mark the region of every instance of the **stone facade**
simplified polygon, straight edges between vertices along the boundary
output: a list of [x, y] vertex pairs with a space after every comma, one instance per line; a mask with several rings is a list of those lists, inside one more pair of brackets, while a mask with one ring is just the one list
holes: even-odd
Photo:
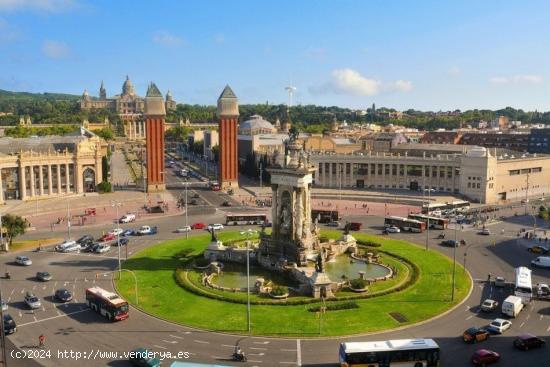
[[217, 104], [217, 113], [219, 124], [219, 162], [218, 166], [219, 180], [222, 189], [233, 188], [238, 187], [238, 156], [237, 133], [237, 129], [239, 114], [239, 108], [238, 99], [229, 86], [226, 86], [219, 98]]
[[150, 83], [145, 100], [145, 108], [144, 113], [146, 120], [146, 143], [147, 181], [147, 192], [157, 192], [165, 190], [165, 177], [164, 154], [164, 134], [165, 106], [163, 102], [162, 95], [155, 84]]

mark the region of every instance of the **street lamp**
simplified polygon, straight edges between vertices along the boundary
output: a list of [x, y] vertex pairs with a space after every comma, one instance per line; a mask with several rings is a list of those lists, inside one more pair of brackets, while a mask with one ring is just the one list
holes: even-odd
[[453, 267], [452, 280], [451, 301], [454, 301], [455, 291], [455, 285], [456, 265], [456, 250], [458, 245], [457, 238], [457, 223], [455, 223], [454, 230], [454, 236], [453, 257]]
[[120, 227], [119, 212], [119, 208], [122, 204], [119, 202], [115, 202], [111, 201], [111, 206], [116, 208], [116, 212], [117, 232], [117, 241], [118, 255], [118, 259], [119, 279], [120, 277], [121, 267], [121, 263], [120, 242]]
[[241, 235], [245, 235], [247, 239], [246, 244], [246, 258], [247, 280], [247, 329], [249, 333], [251, 330], [250, 306], [250, 267], [249, 263], [250, 253], [250, 238], [258, 232], [254, 230], [248, 229], [248, 230], [239, 232]]
[[430, 215], [430, 210], [431, 192], [434, 191], [435, 193], [435, 190], [430, 188], [424, 188], [424, 191], [428, 193], [427, 210], [427, 216], [426, 241], [425, 246], [427, 251], [428, 250], [429, 242], [430, 219], [429, 217]]
[[[183, 182], [181, 183], [185, 185], [185, 225], [187, 228], [188, 224], [188, 187], [189, 181], [188, 183], [188, 178], [185, 178], [185, 182]], [[186, 236], [186, 239], [188, 239], [189, 230], [185, 232]]]

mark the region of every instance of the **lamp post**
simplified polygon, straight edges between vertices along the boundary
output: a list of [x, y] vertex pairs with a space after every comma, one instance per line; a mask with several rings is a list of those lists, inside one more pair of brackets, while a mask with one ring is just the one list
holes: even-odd
[[240, 232], [243, 235], [245, 235], [247, 239], [246, 244], [246, 258], [247, 280], [247, 331], [250, 332], [251, 330], [250, 303], [250, 267], [249, 263], [250, 253], [250, 240], [251, 236], [258, 232], [254, 230], [248, 229], [248, 230]]
[[71, 201], [67, 200], [67, 223], [68, 237], [67, 239], [69, 240], [71, 236], [71, 224], [70, 207], [70, 202]]
[[117, 233], [117, 238], [118, 258], [118, 264], [119, 278], [120, 280], [121, 270], [121, 262], [120, 241], [120, 226], [119, 213], [119, 209], [118, 209], [121, 204], [120, 202], [113, 202], [112, 200], [111, 205], [113, 207], [115, 207], [116, 211]]
[[[188, 178], [185, 178], [185, 182], [182, 183], [185, 185], [185, 225], [187, 228], [188, 224], [188, 187], [189, 181], [188, 183]], [[189, 230], [185, 232], [186, 236], [186, 239], [188, 239]]]
[[428, 250], [429, 244], [429, 240], [430, 222], [430, 218], [429, 220], [430, 212], [430, 208], [431, 192], [436, 190], [430, 189], [432, 188], [423, 189], [428, 193], [427, 212], [426, 240], [425, 246], [427, 251]]
[[453, 257], [453, 267], [452, 280], [451, 301], [454, 301], [455, 291], [455, 284], [456, 264], [456, 250], [458, 246], [457, 237], [457, 225], [455, 222], [454, 231], [454, 236]]

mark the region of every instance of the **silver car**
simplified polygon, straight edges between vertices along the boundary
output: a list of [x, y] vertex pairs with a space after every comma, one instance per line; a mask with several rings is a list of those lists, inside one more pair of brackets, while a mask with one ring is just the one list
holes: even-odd
[[41, 307], [41, 303], [40, 299], [33, 294], [34, 293], [27, 292], [24, 299], [25, 303], [32, 309], [37, 309]]

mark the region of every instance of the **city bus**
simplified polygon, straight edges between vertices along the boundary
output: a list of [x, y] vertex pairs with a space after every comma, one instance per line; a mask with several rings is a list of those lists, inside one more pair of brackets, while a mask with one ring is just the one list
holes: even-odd
[[311, 217], [312, 221], [318, 220], [318, 223], [327, 223], [335, 221], [338, 221], [343, 218], [340, 217], [338, 210], [315, 209], [312, 209], [311, 212]]
[[454, 201], [446, 203], [446, 205], [445, 209], [450, 210], [465, 210], [469, 209], [470, 205], [470, 202], [462, 200], [456, 200], [458, 201]]
[[340, 366], [344, 367], [363, 366], [384, 366], [417, 367], [421, 366], [432, 367], [440, 366], [440, 349], [438, 344], [432, 339], [403, 339], [401, 340], [375, 341], [373, 342], [345, 342], [340, 344], [339, 355]]
[[443, 203], [430, 203], [426, 204], [422, 204], [422, 214], [431, 214], [435, 212], [437, 213], [441, 213], [442, 211], [447, 209], [447, 204]]
[[515, 269], [515, 282], [514, 295], [522, 299], [522, 303], [527, 304], [531, 302], [532, 298], [532, 291], [531, 270], [526, 267], [519, 267]]
[[384, 218], [384, 227], [390, 227], [394, 226], [399, 228], [404, 231], [415, 232], [419, 233], [423, 232], [426, 228], [426, 223], [418, 220], [410, 219], [402, 217], [394, 216], [389, 216]]
[[226, 225], [252, 225], [252, 224], [256, 225], [267, 224], [268, 222], [266, 214], [252, 213], [240, 213], [236, 214], [226, 214]]
[[128, 302], [121, 298], [116, 294], [103, 289], [99, 287], [94, 287], [86, 289], [86, 303], [91, 309], [99, 313], [110, 321], [118, 321], [126, 319], [129, 317], [129, 309]]
[[422, 214], [409, 214], [408, 217], [410, 219], [418, 220], [426, 223], [427, 225], [429, 219], [429, 225], [430, 229], [442, 229], [442, 230], [447, 228], [449, 223], [449, 220], [445, 218], [434, 217]]

